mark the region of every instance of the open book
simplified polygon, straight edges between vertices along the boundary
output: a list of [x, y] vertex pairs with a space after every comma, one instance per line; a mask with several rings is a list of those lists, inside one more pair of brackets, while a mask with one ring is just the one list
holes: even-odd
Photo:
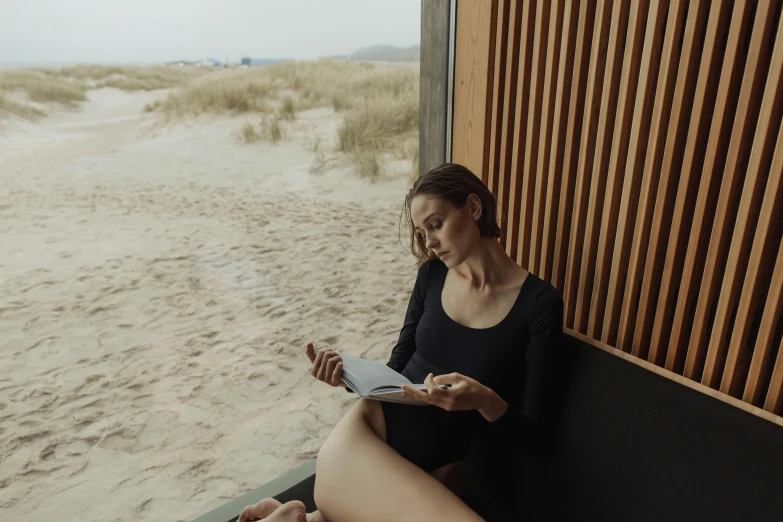
[[413, 389], [426, 390], [426, 384], [413, 384], [407, 378], [383, 363], [355, 357], [340, 355], [343, 365], [341, 378], [343, 382], [361, 397], [376, 400], [425, 406], [430, 404], [416, 399], [402, 397], [401, 385], [405, 385]]

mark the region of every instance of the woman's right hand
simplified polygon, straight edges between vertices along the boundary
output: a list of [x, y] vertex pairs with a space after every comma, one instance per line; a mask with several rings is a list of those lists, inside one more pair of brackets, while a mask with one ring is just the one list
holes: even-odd
[[340, 386], [345, 388], [347, 385], [341, 381], [342, 363], [340, 356], [331, 349], [321, 350], [316, 354], [313, 343], [306, 344], [306, 353], [313, 365], [311, 373], [314, 377], [334, 387]]

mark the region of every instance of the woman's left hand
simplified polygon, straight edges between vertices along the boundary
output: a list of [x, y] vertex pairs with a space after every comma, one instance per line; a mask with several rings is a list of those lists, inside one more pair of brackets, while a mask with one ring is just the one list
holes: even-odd
[[[431, 372], [424, 381], [428, 391], [414, 389], [403, 385], [403, 396], [423, 401], [442, 408], [448, 411], [469, 410], [480, 410], [483, 406], [489, 389], [474, 379], [458, 373], [453, 373], [435, 376]], [[437, 385], [450, 384], [451, 388], [442, 388]]]

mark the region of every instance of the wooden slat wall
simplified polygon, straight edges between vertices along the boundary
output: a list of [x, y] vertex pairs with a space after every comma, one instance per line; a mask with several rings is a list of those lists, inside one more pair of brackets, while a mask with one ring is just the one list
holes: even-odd
[[457, 0], [453, 161], [467, 165], [497, 196], [504, 248], [518, 263], [555, 286], [565, 297], [565, 329], [690, 381], [764, 414], [783, 415], [783, 76], [783, 31], [780, 26], [781, 1], [637, 0], [556, 0], [545, 2], [514, 0]]

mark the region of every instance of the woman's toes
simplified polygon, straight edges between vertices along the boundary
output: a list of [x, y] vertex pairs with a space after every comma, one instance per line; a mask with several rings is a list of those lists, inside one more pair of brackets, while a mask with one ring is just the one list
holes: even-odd
[[255, 520], [264, 519], [270, 515], [283, 504], [273, 498], [265, 498], [255, 504], [245, 508], [240, 515], [238, 522], [242, 522]]
[[306, 506], [300, 501], [294, 500], [284, 504], [274, 512], [274, 516], [269, 518], [270, 522], [307, 522], [306, 515]]

